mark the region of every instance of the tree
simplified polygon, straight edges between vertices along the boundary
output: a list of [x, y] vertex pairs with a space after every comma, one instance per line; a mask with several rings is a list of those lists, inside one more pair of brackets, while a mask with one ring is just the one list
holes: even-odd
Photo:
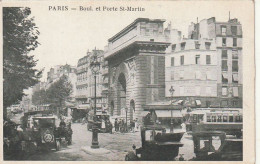
[[63, 75], [60, 79], [52, 84], [47, 90], [47, 96], [49, 99], [49, 103], [58, 108], [61, 108], [65, 106], [65, 102], [70, 100], [71, 99], [70, 95], [71, 96], [73, 90], [72, 89], [72, 85], [70, 81], [69, 81], [67, 76], [65, 75]]
[[32, 103], [35, 105], [48, 104], [49, 98], [48, 100], [47, 91], [43, 89], [40, 90], [35, 92], [34, 91], [32, 98]]
[[34, 18], [30, 18], [31, 12], [30, 8], [4, 7], [3, 10], [3, 79], [4, 77], [3, 86], [3, 92], [4, 118], [6, 118], [7, 111], [7, 107], [13, 104], [18, 102], [25, 95], [23, 91], [25, 89], [27, 89], [37, 83], [42, 74], [42, 70], [40, 71], [35, 68], [38, 60], [35, 60], [33, 55], [29, 55], [29, 52], [34, 50], [38, 47], [39, 43], [37, 40], [38, 39], [39, 31], [34, 22]]
[[65, 106], [65, 102], [70, 100], [71, 99], [72, 89], [72, 85], [67, 76], [65, 75], [64, 75], [60, 77], [60, 79], [53, 83], [48, 89], [44, 90], [43, 89], [38, 91], [34, 92], [32, 98], [32, 102], [34, 105], [51, 104], [56, 110], [61, 109]]

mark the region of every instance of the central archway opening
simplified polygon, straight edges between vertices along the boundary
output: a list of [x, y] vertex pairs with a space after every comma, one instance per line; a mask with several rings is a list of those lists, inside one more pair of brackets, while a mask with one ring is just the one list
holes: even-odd
[[117, 85], [118, 89], [118, 106], [119, 114], [121, 114], [121, 110], [122, 108], [126, 108], [126, 79], [124, 74], [122, 73], [121, 72], [118, 78], [118, 87]]

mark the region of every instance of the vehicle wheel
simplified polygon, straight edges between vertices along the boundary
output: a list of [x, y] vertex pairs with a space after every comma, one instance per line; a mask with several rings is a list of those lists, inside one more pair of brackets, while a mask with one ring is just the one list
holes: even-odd
[[236, 137], [240, 139], [242, 136], [242, 134], [236, 134]]
[[137, 158], [134, 152], [128, 152], [126, 156], [125, 157], [125, 161], [136, 161], [137, 159]]
[[68, 145], [71, 145], [72, 143], [72, 139], [70, 139], [67, 141]]
[[128, 155], [128, 153], [125, 157], [125, 161], [130, 161], [130, 159]]
[[60, 149], [60, 145], [61, 147], [60, 142], [59, 140], [58, 140], [56, 140], [56, 151], [59, 151]]

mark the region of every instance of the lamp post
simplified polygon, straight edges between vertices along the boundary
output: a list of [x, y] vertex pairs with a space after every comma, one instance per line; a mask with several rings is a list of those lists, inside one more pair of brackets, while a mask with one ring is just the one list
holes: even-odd
[[94, 51], [94, 53], [91, 59], [91, 63], [90, 65], [92, 72], [92, 73], [94, 76], [95, 87], [94, 91], [95, 95], [93, 96], [95, 96], [94, 101], [94, 116], [93, 118], [94, 124], [92, 128], [92, 143], [91, 148], [99, 148], [98, 135], [97, 119], [96, 116], [96, 77], [99, 73], [100, 66], [100, 62], [98, 62], [98, 57], [96, 53], [96, 51]]
[[127, 115], [128, 109], [129, 108], [125, 107], [126, 117], [126, 131], [125, 129], [126, 133], [128, 131], [127, 122]]
[[[173, 133], [173, 111], [172, 113], [173, 108], [171, 111], [171, 123], [170, 132]], [[169, 91], [171, 93], [171, 97], [172, 101], [171, 99], [171, 105], [173, 105], [173, 94], [175, 90], [174, 91], [173, 87], [172, 85]]]

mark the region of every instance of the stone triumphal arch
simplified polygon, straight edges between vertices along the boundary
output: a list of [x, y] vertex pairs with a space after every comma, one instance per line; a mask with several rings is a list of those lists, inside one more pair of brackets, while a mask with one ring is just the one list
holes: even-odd
[[126, 111], [128, 116], [131, 120], [140, 116], [142, 112], [142, 106], [155, 101], [159, 101], [165, 97], [165, 49], [169, 46], [167, 29], [163, 29], [164, 20], [153, 20], [145, 18], [139, 18], [124, 29], [108, 40], [108, 46], [105, 52], [105, 58], [108, 62], [109, 70], [109, 94], [108, 98], [111, 111], [113, 115], [124, 115]]

